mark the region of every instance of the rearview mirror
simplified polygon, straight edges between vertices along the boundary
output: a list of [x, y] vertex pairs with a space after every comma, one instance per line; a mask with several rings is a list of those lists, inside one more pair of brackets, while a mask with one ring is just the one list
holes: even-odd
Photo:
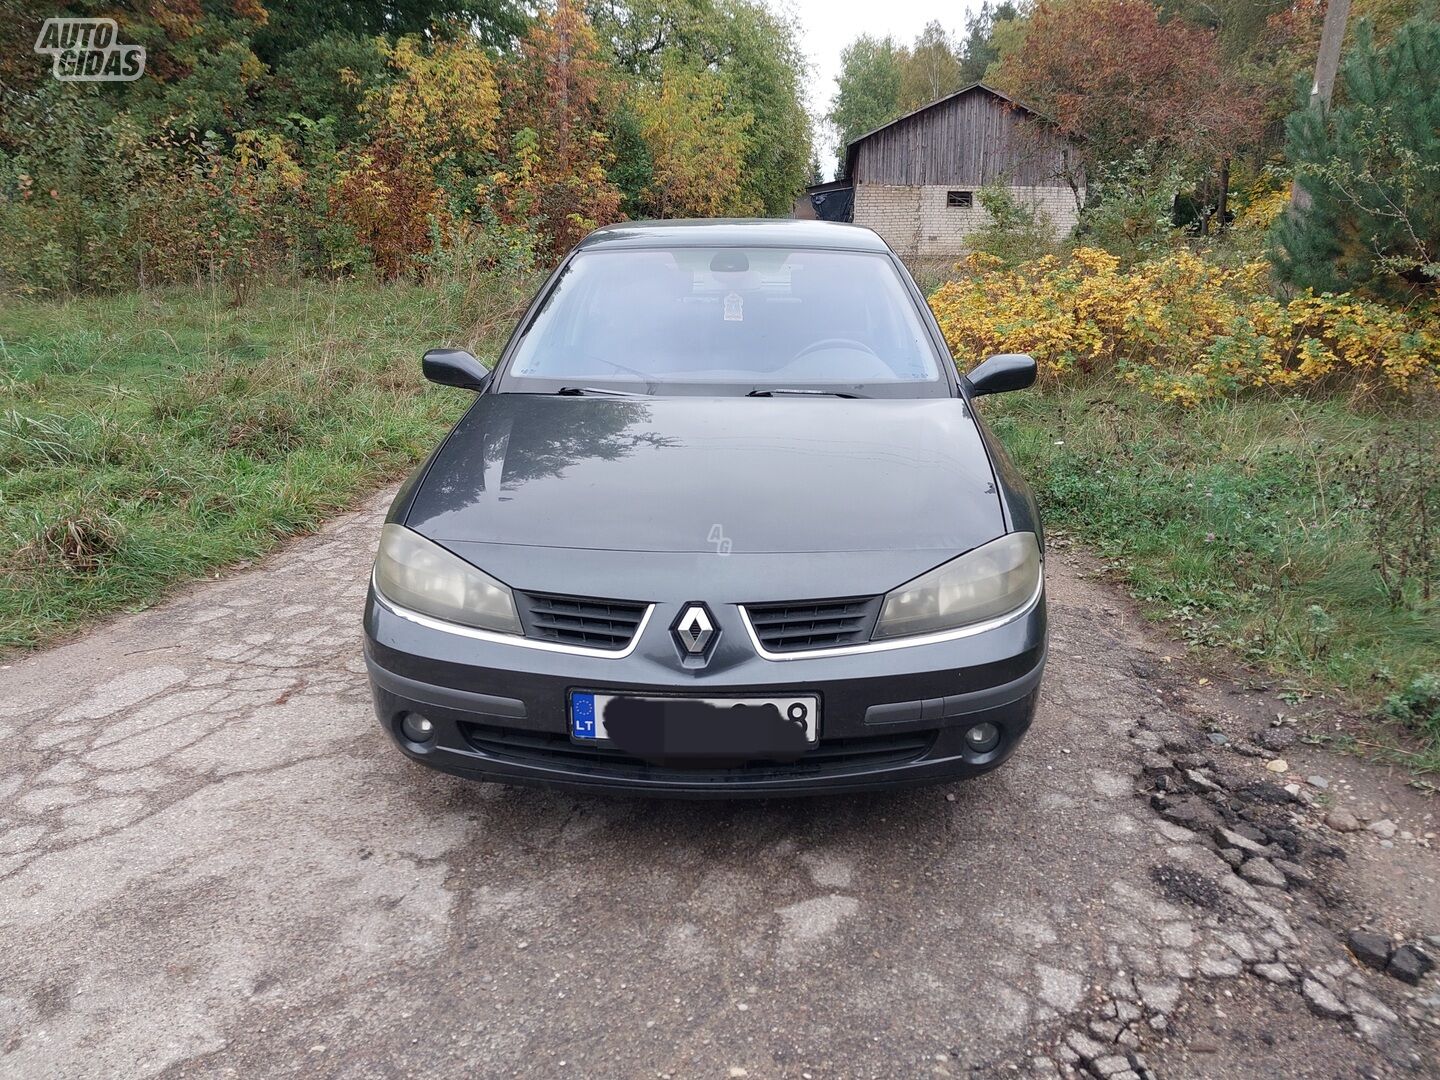
[[1027, 354], [1011, 354], [994, 354], [969, 373], [963, 380], [973, 397], [1024, 389], [1036, 382], [1037, 366], [1035, 360]]
[[423, 355], [422, 370], [425, 378], [438, 384], [482, 391], [488, 386], [493, 374], [477, 359], [466, 350], [448, 349], [430, 349]]

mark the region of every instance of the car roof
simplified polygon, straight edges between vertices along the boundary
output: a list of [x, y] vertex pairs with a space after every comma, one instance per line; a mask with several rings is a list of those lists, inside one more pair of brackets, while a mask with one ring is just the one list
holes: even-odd
[[773, 247], [888, 252], [885, 242], [870, 229], [845, 223], [795, 219], [679, 219], [673, 220], [629, 221], [606, 226], [592, 232], [577, 246], [577, 250], [604, 248], [745, 247]]

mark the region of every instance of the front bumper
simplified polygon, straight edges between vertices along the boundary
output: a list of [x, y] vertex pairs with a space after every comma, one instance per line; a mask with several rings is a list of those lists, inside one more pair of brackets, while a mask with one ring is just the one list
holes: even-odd
[[[419, 763], [454, 774], [495, 781], [691, 797], [774, 796], [854, 791], [930, 783], [977, 775], [1001, 765], [1017, 748], [1033, 717], [1045, 660], [1046, 618], [1043, 592], [1029, 608], [1005, 624], [967, 637], [900, 648], [780, 660], [757, 655], [735, 606], [714, 608], [721, 639], [703, 669], [681, 664], [668, 629], [680, 606], [659, 604], [629, 655], [620, 658], [555, 652], [450, 633], [391, 608], [372, 591], [365, 608], [366, 658], [378, 719], [401, 751]], [[571, 742], [568, 731], [568, 695], [571, 690], [754, 697], [812, 693], [820, 697], [819, 745], [795, 763], [757, 762], [733, 768], [698, 769], [655, 766], [613, 750]], [[977, 755], [963, 742], [965, 729], [984, 721], [996, 724], [1002, 735], [996, 748]], [[423, 745], [401, 735], [400, 721], [410, 711], [431, 720], [436, 736]]]

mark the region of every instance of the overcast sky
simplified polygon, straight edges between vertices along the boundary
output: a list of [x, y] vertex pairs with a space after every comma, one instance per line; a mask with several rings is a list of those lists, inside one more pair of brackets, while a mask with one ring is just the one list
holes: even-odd
[[[789, 8], [797, 18], [801, 33], [801, 44], [811, 64], [806, 107], [817, 120], [827, 112], [834, 93], [841, 49], [858, 35], [867, 34], [877, 37], [891, 35], [900, 43], [911, 43], [929, 20], [938, 19], [953, 36], [960, 37], [970, 8], [978, 6], [978, 0], [972, 3], [937, 0], [769, 0], [777, 8]], [[821, 162], [827, 177], [833, 176], [835, 153], [833, 135], [823, 124], [817, 124]]]

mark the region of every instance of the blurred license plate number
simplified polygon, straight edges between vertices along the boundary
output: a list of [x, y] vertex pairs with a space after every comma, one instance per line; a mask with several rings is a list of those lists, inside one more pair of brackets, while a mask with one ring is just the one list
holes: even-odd
[[604, 724], [604, 708], [617, 698], [635, 701], [658, 702], [702, 702], [720, 710], [738, 705], [751, 706], [774, 706], [781, 716], [795, 723], [804, 723], [806, 744], [813, 746], [818, 742], [819, 715], [817, 698], [812, 695], [755, 698], [743, 697], [704, 698], [631, 694], [618, 695], [575, 691], [570, 696], [570, 734], [573, 741], [588, 744], [609, 744]]

